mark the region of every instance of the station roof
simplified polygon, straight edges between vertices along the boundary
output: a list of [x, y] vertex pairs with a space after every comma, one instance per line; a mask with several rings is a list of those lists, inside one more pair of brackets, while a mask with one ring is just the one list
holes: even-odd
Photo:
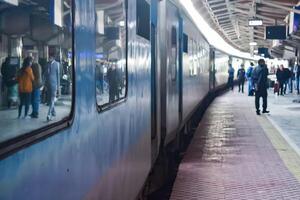
[[[198, 11], [217, 32], [230, 44], [234, 47], [244, 52], [250, 52], [259, 47], [272, 47], [272, 41], [265, 40], [265, 27], [275, 25], [286, 25], [285, 19], [290, 12], [293, 11], [300, 14], [300, 10], [294, 10], [293, 8], [298, 2], [298, 0], [192, 0], [194, 5]], [[263, 20], [263, 26], [249, 26], [248, 21], [255, 18]], [[296, 34], [291, 39], [285, 42], [285, 46], [294, 46], [298, 41], [290, 41], [293, 39], [295, 40], [300, 39]], [[257, 42], [257, 47], [250, 46], [249, 42]], [[281, 55], [284, 52], [273, 52]], [[283, 51], [283, 49], [274, 49], [277, 51]]]

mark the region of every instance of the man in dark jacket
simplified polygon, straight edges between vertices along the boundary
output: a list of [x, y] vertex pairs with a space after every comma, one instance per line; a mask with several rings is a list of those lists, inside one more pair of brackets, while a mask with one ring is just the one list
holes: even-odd
[[40, 95], [40, 89], [42, 86], [42, 71], [41, 67], [38, 62], [38, 59], [36, 58], [34, 58], [34, 61], [32, 65], [32, 70], [35, 78], [33, 82], [33, 87], [31, 103], [32, 103], [32, 112], [31, 117], [34, 118], [38, 118], [39, 113]]
[[246, 73], [244, 68], [244, 64], [241, 64], [240, 70], [239, 68], [237, 74], [238, 81], [238, 85], [239, 89], [238, 92], [242, 91], [243, 94], [244, 92], [244, 87], [245, 77], [245, 73]]
[[284, 94], [286, 94], [287, 87], [289, 82], [289, 80], [291, 77], [291, 73], [290, 69], [286, 68], [284, 68], [283, 73], [284, 71], [283, 75], [284, 73]]
[[269, 113], [269, 111], [267, 111], [267, 97], [268, 79], [268, 73], [269, 75], [268, 69], [263, 58], [258, 61], [258, 66], [254, 69], [253, 74], [252, 76], [255, 87], [255, 101], [256, 111], [257, 115], [260, 115], [260, 107], [259, 102], [261, 96], [263, 99], [263, 113]]
[[[277, 82], [279, 83], [280, 95], [283, 95], [284, 87], [285, 78], [284, 69], [283, 65], [279, 65], [281, 66], [277, 69], [276, 74]], [[279, 91], [278, 94], [279, 96]]]

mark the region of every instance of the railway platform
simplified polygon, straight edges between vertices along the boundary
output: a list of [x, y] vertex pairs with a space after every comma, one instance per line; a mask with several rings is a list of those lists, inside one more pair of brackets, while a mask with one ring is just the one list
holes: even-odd
[[[8, 109], [4, 108], [0, 108], [0, 125], [1, 129], [0, 133], [0, 142], [8, 140], [21, 135], [27, 132], [29, 132], [45, 126], [59, 121], [68, 116], [71, 110], [71, 97], [66, 95], [59, 97], [55, 104], [56, 116], [49, 123], [46, 119], [49, 108], [49, 106], [45, 104], [39, 104], [39, 118], [35, 118], [23, 119], [24, 111], [23, 107], [22, 113], [22, 117], [19, 119], [17, 118], [18, 114], [18, 110], [17, 106], [12, 107], [14, 108]], [[31, 107], [28, 113], [29, 115], [32, 111]]]
[[276, 96], [269, 91], [269, 106], [270, 114], [257, 116], [255, 112], [254, 103], [254, 97], [249, 97], [244, 94], [233, 92], [228, 92], [215, 99], [206, 112], [191, 142], [179, 167], [177, 176], [172, 191], [170, 199], [175, 200], [183, 199], [188, 200], [204, 199], [205, 200], [217, 199], [224, 200], [254, 199], [275, 200], [293, 200], [300, 199], [300, 167], [299, 145], [300, 144], [299, 113], [296, 111], [300, 104], [292, 102], [298, 98], [296, 95]]

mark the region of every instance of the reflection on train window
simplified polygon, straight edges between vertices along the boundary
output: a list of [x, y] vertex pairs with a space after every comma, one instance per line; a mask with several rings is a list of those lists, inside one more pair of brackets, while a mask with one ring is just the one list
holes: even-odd
[[0, 88], [0, 143], [21, 135], [46, 126], [64, 119], [68, 119], [71, 111], [72, 97], [72, 72], [73, 68], [72, 63], [72, 8], [72, 0], [66, 0], [57, 1], [49, 0], [39, 0], [23, 1], [0, 1], [0, 18], [1, 22], [0, 27], [0, 59], [1, 63]]
[[172, 26], [171, 31], [171, 57], [170, 61], [171, 67], [170, 66], [171, 74], [171, 79], [172, 81], [176, 81], [177, 71], [177, 30], [175, 26]]
[[127, 71], [126, 47], [127, 43], [126, 36], [126, 23], [125, 0], [122, 0], [118, 3], [113, 5], [109, 2], [102, 0], [95, 0], [96, 16], [96, 85], [96, 97], [98, 106], [103, 108], [126, 97], [127, 79]]
[[188, 53], [188, 35], [187, 34], [183, 34], [183, 51], [184, 53]]

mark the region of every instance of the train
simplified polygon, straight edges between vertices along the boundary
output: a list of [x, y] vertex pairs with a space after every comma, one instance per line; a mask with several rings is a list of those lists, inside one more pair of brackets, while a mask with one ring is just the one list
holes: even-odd
[[[72, 59], [72, 104], [70, 113], [60, 121], [45, 125], [22, 135], [0, 143], [0, 200], [23, 199], [73, 199], [137, 199], [142, 197], [146, 187], [154, 183], [154, 176], [159, 179], [165, 174], [157, 166], [167, 162], [166, 152], [177, 151], [196, 111], [208, 105], [203, 102], [212, 100], [211, 96], [226, 88], [228, 64], [231, 63], [236, 70], [242, 64], [251, 61], [227, 54], [209, 44], [204, 36], [177, 0], [63, 0], [63, 6], [69, 9], [71, 16], [68, 20], [70, 35], [70, 52], [66, 53]], [[18, 5], [28, 6], [25, 1], [20, 0]], [[47, 0], [42, 2], [52, 2]]]

